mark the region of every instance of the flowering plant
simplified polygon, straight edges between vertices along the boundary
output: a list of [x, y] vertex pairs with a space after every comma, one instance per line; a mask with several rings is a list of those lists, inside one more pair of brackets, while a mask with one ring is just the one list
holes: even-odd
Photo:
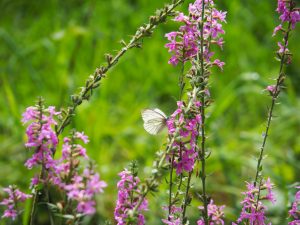
[[[43, 210], [47, 210], [47, 220], [50, 225], [59, 224], [85, 224], [97, 211], [97, 196], [104, 193], [111, 182], [103, 181], [95, 164], [89, 156], [88, 146], [89, 138], [85, 133], [72, 129], [68, 135], [64, 134], [65, 128], [70, 124], [78, 106], [91, 98], [94, 90], [99, 87], [102, 80], [126, 52], [133, 48], [141, 48], [141, 40], [151, 36], [157, 26], [172, 16], [179, 28], [166, 34], [166, 47], [171, 56], [168, 63], [175, 67], [181, 67], [178, 77], [179, 93], [174, 112], [169, 115], [159, 114], [160, 110], [151, 110], [161, 117], [151, 115], [146, 124], [160, 131], [164, 124], [167, 128], [166, 142], [154, 161], [150, 176], [143, 179], [138, 177], [139, 170], [136, 161], [119, 173], [120, 180], [114, 182], [117, 190], [114, 213], [114, 223], [121, 225], [143, 225], [151, 222], [151, 217], [157, 216], [164, 225], [186, 225], [196, 223], [200, 225], [224, 225], [227, 221], [225, 212], [230, 206], [225, 207], [223, 198], [214, 195], [211, 182], [207, 178], [209, 174], [208, 166], [210, 157], [214, 157], [215, 149], [211, 150], [207, 139], [210, 135], [209, 123], [211, 106], [213, 99], [211, 92], [212, 78], [217, 71], [223, 71], [225, 63], [218, 54], [218, 50], [223, 50], [225, 31], [223, 27], [226, 22], [227, 11], [218, 10], [214, 0], [196, 0], [189, 3], [187, 15], [182, 12], [175, 11], [176, 7], [182, 4], [185, 0], [172, 0], [171, 4], [165, 6], [149, 19], [149, 23], [139, 27], [128, 43], [121, 41], [122, 47], [115, 55], [106, 54], [106, 64], [97, 68], [93, 74], [89, 76], [80, 92], [72, 95], [70, 105], [64, 109], [58, 110], [53, 106], [46, 107], [41, 97], [37, 104], [27, 108], [22, 117], [22, 122], [26, 127], [26, 150], [29, 156], [23, 165], [35, 174], [29, 184], [30, 193], [26, 194], [13, 185], [3, 189], [6, 195], [0, 203], [4, 208], [3, 219], [10, 219], [19, 224], [22, 220], [31, 225], [40, 223], [38, 216]], [[276, 11], [279, 13], [280, 24], [274, 28], [273, 35], [282, 39], [277, 44], [276, 58], [279, 62], [279, 71], [275, 83], [265, 87], [271, 100], [256, 166], [255, 176], [246, 181], [246, 190], [242, 192], [241, 211], [239, 215], [235, 214], [236, 219], [231, 225], [269, 225], [273, 222], [268, 213], [269, 206], [276, 203], [275, 186], [264, 170], [263, 161], [265, 157], [266, 147], [275, 107], [281, 93], [285, 87], [286, 74], [284, 69], [293, 62], [292, 52], [289, 48], [289, 38], [300, 19], [300, 11], [294, 0], [278, 0]], [[168, 190], [158, 208], [163, 209], [161, 215], [152, 215], [149, 193], [158, 192], [164, 177]], [[297, 191], [290, 205], [289, 218], [284, 221], [290, 225], [300, 225], [299, 207], [300, 201], [300, 187], [296, 186]], [[26, 202], [26, 220], [21, 218], [23, 210], [19, 207]], [[197, 210], [197, 220], [191, 216], [193, 208]], [[95, 217], [92, 223], [99, 218]], [[167, 214], [161, 219], [163, 213]]]

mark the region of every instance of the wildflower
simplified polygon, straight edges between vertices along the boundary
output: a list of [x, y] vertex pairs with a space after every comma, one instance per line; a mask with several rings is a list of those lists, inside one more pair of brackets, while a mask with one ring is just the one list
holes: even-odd
[[174, 160], [173, 165], [176, 169], [176, 174], [181, 174], [183, 171], [190, 172], [193, 170], [197, 155], [196, 145], [196, 141], [198, 133], [198, 129], [201, 123], [201, 117], [199, 111], [200, 102], [196, 102], [193, 107], [194, 109], [194, 113], [190, 115], [184, 115], [184, 105], [182, 101], [177, 102], [178, 107], [175, 111], [169, 118], [167, 121], [168, 130], [170, 135], [175, 135], [175, 131], [176, 131], [175, 127], [179, 126], [180, 128], [179, 132], [180, 138], [174, 141], [171, 154], [173, 154], [176, 156]]
[[19, 213], [20, 213], [17, 207], [17, 206], [19, 202], [23, 202], [27, 199], [33, 197], [30, 195], [26, 194], [22, 192], [14, 186], [10, 186], [7, 188], [2, 189], [9, 195], [7, 199], [6, 197], [1, 203], [0, 201], [0, 205], [6, 206], [7, 208], [4, 212], [2, 218], [10, 218], [13, 220], [15, 220]]
[[291, 0], [291, 1], [278, 0], [278, 6], [276, 10], [280, 15], [280, 18], [282, 22], [290, 22], [292, 26], [292, 29], [296, 29], [295, 28], [296, 23], [300, 21], [300, 16], [299, 9], [295, 9], [294, 11], [295, 3], [295, 2]]
[[[278, 31], [287, 32], [291, 31], [288, 29], [295, 29], [296, 24], [300, 21], [300, 15], [299, 8], [294, 7], [297, 6], [293, 0], [288, 1], [282, 0], [278, 0], [278, 3], [276, 11], [278, 12], [280, 16], [279, 17], [281, 21], [280, 25], [276, 26], [274, 30], [273, 35], [274, 36], [276, 35]], [[280, 54], [285, 53], [286, 55], [289, 51], [288, 50], [288, 43], [283, 44], [280, 42], [278, 42], [279, 49], [278, 52]], [[286, 29], [284, 29], [284, 26], [287, 22], [289, 24]]]
[[[58, 142], [58, 138], [54, 130], [54, 126], [58, 124], [55, 120], [55, 116], [59, 115], [60, 113], [55, 111], [55, 107], [50, 106], [46, 109], [40, 104], [36, 107], [28, 107], [23, 114], [22, 122], [25, 124], [29, 123], [26, 130], [27, 137], [28, 139], [25, 146], [30, 149], [34, 148], [34, 152], [31, 158], [30, 158], [25, 162], [25, 166], [29, 169], [31, 169], [35, 166], [41, 166], [48, 171], [54, 168], [57, 162], [53, 158], [53, 153], [55, 152]], [[32, 180], [31, 187], [35, 186], [40, 180], [36, 177]], [[45, 180], [45, 177], [41, 178]]]
[[86, 145], [89, 141], [88, 136], [84, 135], [84, 132], [76, 132], [75, 135], [76, 138], [81, 139]]
[[[209, 220], [209, 224], [212, 225], [217, 225], [219, 224], [224, 225], [224, 214], [223, 209], [224, 211], [225, 206], [221, 206], [219, 207], [214, 204], [213, 200], [211, 200], [207, 207]], [[205, 225], [205, 223], [204, 219], [201, 219], [197, 221], [197, 225]], [[197, 207], [201, 210], [205, 209], [204, 208], [203, 206], [199, 206], [201, 207]]]
[[170, 216], [169, 220], [165, 219], [162, 219], [162, 221], [164, 224], [171, 225], [182, 225], [181, 219], [179, 218], [176, 219], [172, 216]]
[[73, 178], [79, 174], [80, 166], [80, 158], [88, 159], [87, 153], [85, 148], [81, 145], [76, 142], [78, 140], [82, 140], [86, 144], [88, 137], [79, 132], [72, 131], [71, 137], [65, 137], [63, 140], [62, 150], [62, 154], [61, 158], [56, 161], [56, 165], [49, 172], [48, 170], [51, 183], [58, 186], [58, 187], [63, 188], [70, 183]]
[[[174, 205], [171, 206], [170, 215], [169, 214], [168, 219], [162, 219], [162, 221], [164, 224], [171, 225], [182, 225], [182, 220], [181, 222], [180, 214], [182, 211], [181, 207], [178, 207]], [[165, 206], [164, 205], [163, 210], [169, 211], [169, 207]]]
[[[184, 23], [177, 32], [171, 32], [165, 35], [169, 42], [164, 46], [169, 49], [169, 51], [172, 55], [169, 63], [175, 66], [180, 62], [185, 63], [191, 60], [196, 56], [201, 53], [199, 46], [201, 42], [201, 36], [203, 36], [205, 49], [203, 55], [209, 65], [211, 57], [214, 53], [209, 50], [210, 44], [218, 44], [222, 49], [223, 39], [219, 36], [225, 33], [222, 26], [221, 22], [226, 22], [226, 12], [223, 12], [216, 9], [212, 0], [208, 1], [205, 1], [204, 15], [204, 19], [202, 22], [202, 0], [196, 0], [194, 3], [189, 5], [189, 16], [185, 16], [183, 13], [179, 13], [178, 16], [173, 19], [177, 22]], [[224, 62], [218, 60], [210, 64], [211, 66], [216, 65], [222, 69]], [[203, 30], [201, 31], [199, 30], [199, 26], [203, 21]]]
[[95, 207], [96, 203], [94, 199], [96, 194], [104, 192], [102, 191], [107, 185], [104, 181], [100, 180], [100, 175], [94, 171], [91, 167], [82, 170], [80, 166], [82, 160], [87, 160], [88, 158], [85, 148], [81, 145], [77, 143], [78, 140], [87, 143], [89, 138], [81, 132], [72, 131], [70, 136], [63, 139], [62, 152], [61, 158], [56, 161], [56, 165], [50, 170], [48, 171], [49, 175], [49, 181], [56, 186], [67, 192], [68, 201], [73, 202], [76, 207], [76, 212], [81, 214], [88, 215], [94, 214], [96, 210]]
[[293, 203], [292, 202], [292, 207], [289, 211], [289, 216], [294, 220], [288, 223], [290, 225], [299, 225], [300, 223], [300, 186], [299, 186], [295, 188], [299, 189], [298, 190], [295, 196], [295, 199]]
[[213, 64], [217, 66], [222, 70], [223, 70], [223, 66], [226, 64], [218, 59], [215, 60], [214, 60]]
[[271, 85], [267, 86], [266, 90], [270, 92], [271, 95], [274, 95], [276, 92], [276, 85]]
[[[247, 183], [247, 191], [242, 193], [245, 196], [243, 201], [241, 202], [243, 206], [242, 211], [239, 218], [238, 217], [237, 223], [232, 223], [235, 224], [240, 224], [247, 223], [247, 221], [249, 225], [265, 225], [267, 219], [265, 215], [267, 208], [263, 203], [264, 200], [269, 201], [273, 203], [276, 201], [275, 197], [272, 191], [274, 185], [270, 182], [270, 178], [268, 178], [268, 179], [260, 184], [260, 187], [256, 187], [251, 183]], [[263, 195], [262, 191], [266, 191], [265, 195]]]
[[271, 36], [275, 36], [277, 33], [279, 31], [283, 29], [282, 26], [282, 24], [281, 24], [277, 26], [276, 26], [273, 32], [273, 35]]
[[[140, 199], [135, 197], [137, 193], [141, 192], [138, 189], [138, 185], [140, 181], [138, 177], [133, 175], [131, 172], [125, 169], [125, 170], [118, 174], [121, 178], [117, 185], [118, 189], [118, 197], [114, 213], [115, 219], [116, 220], [118, 225], [123, 225], [127, 224], [128, 219], [130, 219], [128, 214], [130, 214], [133, 209], [137, 206], [139, 200]], [[145, 224], [145, 219], [143, 213], [142, 215], [142, 211], [148, 210], [148, 203], [146, 199], [145, 198], [137, 209], [137, 215], [135, 215], [137, 220], [136, 224], [141, 225]]]
[[94, 214], [96, 210], [95, 211], [95, 207], [96, 203], [94, 199], [96, 194], [104, 192], [103, 191], [103, 187], [104, 189], [107, 185], [105, 182], [100, 180], [100, 176], [92, 170], [90, 169], [85, 169], [81, 175], [79, 174], [75, 175], [72, 179], [70, 183], [65, 186], [65, 189], [67, 192], [68, 199], [72, 201], [77, 203], [77, 212], [80, 213], [87, 215]]

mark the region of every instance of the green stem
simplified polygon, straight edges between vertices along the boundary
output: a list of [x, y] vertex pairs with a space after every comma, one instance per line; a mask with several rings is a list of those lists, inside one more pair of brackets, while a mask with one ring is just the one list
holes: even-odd
[[[176, 138], [179, 134], [179, 128], [183, 124], [179, 123], [177, 127], [175, 132], [173, 136], [169, 141], [165, 150], [163, 154], [155, 164], [154, 170], [158, 172], [153, 175], [150, 178], [146, 179], [145, 186], [145, 188], [141, 191], [140, 195], [139, 200], [136, 205], [132, 211], [133, 215], [137, 210], [144, 200], [147, 195], [152, 189], [160, 178], [157, 174], [165, 167], [164, 163], [167, 155], [170, 151], [175, 141], [175, 136]], [[197, 93], [200, 90], [196, 87], [194, 87], [192, 91], [192, 95], [184, 112], [185, 114], [189, 112], [190, 112], [191, 107], [194, 103], [196, 101], [196, 97]]]
[[[258, 210], [258, 206], [260, 198], [262, 181], [261, 172], [262, 174], [262, 164], [263, 156], [267, 139], [269, 132], [270, 127], [273, 116], [273, 113], [277, 98], [280, 93], [280, 87], [283, 83], [285, 78], [284, 76], [285, 76], [283, 72], [285, 61], [285, 52], [287, 48], [288, 42], [289, 34], [291, 30], [291, 22], [289, 22], [288, 25], [287, 31], [285, 34], [284, 39], [284, 43], [283, 52], [281, 56], [279, 72], [278, 76], [276, 80], [275, 90], [271, 93], [272, 95], [272, 99], [271, 106], [269, 110], [267, 120], [267, 124], [266, 126], [262, 144], [260, 148], [260, 152], [258, 160], [256, 169], [256, 173], [254, 183], [254, 187], [256, 187], [258, 182], [259, 177], [260, 181], [258, 186], [258, 190], [256, 204], [256, 211]], [[292, 11], [292, 3], [290, 3], [290, 11]]]
[[170, 169], [169, 186], [169, 199], [168, 216], [168, 217], [169, 222], [171, 218], [170, 217], [172, 209], [172, 195], [173, 179], [173, 175], [174, 165], [175, 155], [175, 151], [173, 151], [171, 161]]
[[205, 129], [205, 93], [204, 93], [206, 85], [205, 83], [204, 66], [204, 55], [203, 57], [204, 49], [204, 37], [203, 32], [205, 9], [205, 1], [202, 1], [202, 11], [200, 28], [201, 36], [201, 43], [200, 41], [201, 47], [200, 49], [201, 53], [200, 61], [201, 67], [201, 71], [200, 73], [202, 77], [201, 88], [201, 101], [202, 107], [201, 105], [200, 110], [202, 121], [200, 128], [201, 128], [201, 154], [200, 158], [201, 162], [201, 171], [200, 176], [202, 183], [202, 192], [203, 210], [202, 212], [205, 225], [209, 225], [208, 214], [208, 206], [206, 190], [206, 157], [205, 152], [206, 154], [205, 147], [206, 142]]
[[267, 139], [269, 132], [270, 127], [273, 116], [273, 113], [277, 98], [280, 92], [280, 84], [281, 86], [284, 78], [283, 71], [283, 67], [285, 63], [285, 51], [287, 48], [288, 40], [291, 27], [291, 22], [289, 22], [288, 27], [288, 29], [284, 37], [284, 47], [282, 56], [281, 56], [279, 73], [277, 79], [274, 93], [272, 93], [272, 99], [271, 106], [269, 110], [267, 119], [267, 123], [264, 134], [262, 144], [260, 148], [260, 152], [258, 160], [256, 169], [256, 173], [254, 182], [254, 186], [256, 186], [259, 177], [262, 170], [261, 165], [263, 158], [263, 156]]
[[[38, 193], [37, 193], [38, 191], [36, 187], [35, 186], [35, 191], [33, 200], [31, 208], [30, 219], [30, 225], [34, 225], [34, 221], [35, 211], [36, 205], [38, 201]], [[39, 175], [39, 179], [38, 177], [39, 180], [42, 179], [42, 170]]]
[[[172, 198], [173, 177], [174, 164], [175, 156], [175, 151], [173, 151], [171, 161], [171, 165], [169, 181], [169, 204], [168, 219], [170, 222], [170, 217], [173, 203]], [[180, 90], [179, 93], [179, 101], [181, 101], [182, 100], [182, 96], [185, 84], [184, 83], [184, 62], [183, 60], [182, 64], [178, 82]], [[180, 180], [178, 188], [180, 190], [182, 182], [182, 173], [180, 176]], [[180, 158], [182, 154], [182, 151], [181, 144], [179, 145], [180, 151]], [[179, 194], [178, 189], [175, 195], [174, 201], [176, 201], [177, 196], [178, 192]], [[185, 52], [184, 54], [184, 49], [182, 54], [184, 59]], [[180, 117], [176, 118], [179, 119], [179, 118]]]
[[187, 184], [185, 195], [183, 208], [182, 209], [182, 219], [183, 223], [185, 220], [186, 210], [188, 203], [187, 205], [188, 201], [188, 197], [190, 186], [191, 179], [193, 172], [192, 170], [190, 173], [189, 171], [189, 174]]
[[173, 4], [165, 6], [164, 8], [159, 11], [159, 15], [150, 17], [150, 22], [147, 24], [139, 28], [128, 44], [123, 42], [124, 46], [115, 56], [107, 55], [107, 65], [96, 69], [92, 77], [91, 75], [86, 81], [85, 86], [82, 91], [78, 94], [74, 94], [72, 98], [72, 103], [67, 109], [61, 121], [56, 130], [57, 135], [61, 134], [66, 126], [71, 122], [71, 118], [74, 114], [77, 107], [82, 104], [83, 100], [89, 100], [92, 94], [92, 91], [100, 85], [100, 81], [104, 78], [106, 73], [115, 65], [116, 65], [121, 57], [130, 49], [136, 47], [140, 47], [139, 41], [146, 37], [150, 36], [155, 28], [161, 23], [165, 22], [168, 16], [170, 16], [173, 14], [174, 10], [178, 5], [182, 4], [185, 0], [179, 0], [177, 1], [173, 1]]
[[[37, 194], [37, 190], [35, 186], [35, 191], [33, 201], [31, 206], [30, 221], [30, 225], [33, 225], [34, 220], [35, 210], [38, 199]], [[38, 101], [39, 119], [39, 123], [40, 127], [39, 128], [38, 133], [40, 133], [42, 128], [43, 122], [42, 123], [43, 113], [43, 100], [40, 96]], [[43, 169], [43, 165], [42, 164], [42, 168], [39, 175], [39, 182], [43, 177], [43, 173], [44, 173]], [[38, 152], [39, 151], [41, 146], [38, 146], [36, 151]]]

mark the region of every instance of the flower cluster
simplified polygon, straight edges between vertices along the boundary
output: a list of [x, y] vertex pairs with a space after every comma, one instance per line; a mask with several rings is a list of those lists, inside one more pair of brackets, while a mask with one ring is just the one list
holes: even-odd
[[25, 165], [29, 170], [35, 166], [42, 165], [46, 170], [55, 166], [55, 161], [53, 158], [53, 153], [56, 149], [58, 143], [58, 139], [55, 132], [53, 127], [57, 124], [54, 118], [60, 112], [56, 112], [54, 107], [51, 106], [46, 109], [44, 109], [42, 105], [35, 107], [28, 107], [23, 114], [22, 122], [25, 124], [30, 122], [26, 130], [26, 132], [28, 139], [27, 143], [24, 145], [28, 148], [33, 148], [35, 151], [31, 158], [26, 161]]
[[[175, 157], [172, 157], [168, 159], [174, 158], [174, 162], [171, 162], [176, 169], [176, 174], [181, 174], [183, 171], [190, 172], [193, 170], [195, 162], [197, 155], [197, 148], [196, 150], [197, 143], [197, 139], [199, 127], [201, 123], [201, 117], [199, 112], [199, 108], [202, 104], [199, 102], [194, 102], [192, 113], [185, 114], [185, 106], [183, 102], [179, 101], [177, 103], [178, 108], [174, 112], [167, 121], [168, 131], [171, 136], [174, 136], [176, 132], [178, 132], [180, 138], [176, 138], [173, 144], [171, 154], [174, 154]], [[178, 127], [179, 131], [176, 131], [176, 127]]]
[[88, 137], [83, 134], [83, 133], [72, 131], [72, 133], [70, 137], [65, 137], [63, 141], [62, 150], [62, 154], [61, 158], [57, 161], [56, 165], [53, 171], [53, 173], [51, 173], [51, 182], [56, 185], [62, 188], [64, 188], [66, 184], [68, 184], [75, 175], [77, 175], [79, 169], [80, 159], [81, 158], [89, 159], [86, 153], [86, 149], [81, 145], [76, 142], [77, 140], [81, 140], [85, 143], [88, 143]]
[[99, 174], [90, 168], [82, 170], [80, 166], [81, 158], [87, 160], [88, 158], [86, 150], [82, 145], [78, 144], [78, 140], [84, 142], [85, 144], [89, 141], [87, 136], [83, 133], [72, 131], [71, 137], [65, 137], [63, 141], [61, 158], [55, 160], [53, 156], [58, 144], [58, 139], [53, 128], [57, 123], [54, 117], [60, 113], [55, 111], [54, 107], [43, 108], [41, 103], [36, 107], [29, 107], [23, 115], [23, 123], [31, 122], [28, 127], [26, 132], [28, 137], [26, 147], [35, 148], [35, 152], [31, 158], [24, 164], [30, 169], [34, 166], [41, 165], [46, 172], [41, 176], [35, 176], [32, 180], [31, 185], [34, 186], [40, 183], [44, 183], [51, 184], [66, 192], [68, 198], [68, 202], [66, 202], [66, 212], [74, 209], [68, 205], [76, 206], [76, 212], [86, 215], [95, 213], [95, 195], [103, 191], [103, 188], [107, 186], [105, 182], [101, 181]]
[[1, 203], [0, 201], [0, 205], [3, 205], [7, 207], [7, 209], [5, 210], [3, 215], [2, 218], [7, 217], [5, 218], [10, 218], [13, 220], [15, 220], [19, 213], [19, 208], [18, 210], [17, 206], [19, 202], [23, 202], [27, 199], [33, 197], [30, 195], [26, 194], [22, 192], [14, 186], [10, 186], [7, 188], [2, 189], [8, 194], [8, 198], [5, 198]]
[[[211, 200], [207, 207], [209, 220], [209, 224], [212, 225], [224, 225], [224, 214], [223, 209], [224, 211], [225, 206], [221, 206], [219, 207], [214, 204], [213, 200]], [[205, 225], [205, 223], [204, 219], [201, 219], [197, 221], [197, 225]], [[202, 210], [205, 208], [202, 206], [200, 206], [199, 209]]]
[[[296, 8], [296, 3], [292, 0], [287, 0], [289, 1], [283, 0], [278, 0], [278, 5], [276, 11], [280, 14], [280, 18], [281, 22], [274, 30], [273, 35], [274, 37], [279, 30], [285, 34], [287, 34], [291, 29], [295, 29], [296, 23], [300, 22], [300, 15], [299, 8]], [[277, 43], [279, 48], [277, 52], [280, 56], [286, 55], [288, 64], [291, 60], [291, 56], [289, 53], [288, 46], [288, 42], [287, 38], [284, 38], [283, 42], [279, 42]], [[285, 24], [289, 24], [286, 26], [285, 28]]]
[[181, 219], [179, 218], [175, 218], [172, 214], [170, 217], [169, 215], [169, 220], [165, 219], [162, 219], [162, 221], [164, 224], [171, 225], [182, 225]]
[[[261, 187], [256, 187], [251, 183], [247, 183], [247, 191], [242, 193], [245, 197], [243, 201], [241, 202], [243, 206], [242, 211], [239, 218], [236, 223], [232, 223], [233, 225], [246, 223], [252, 225], [265, 225], [267, 219], [265, 215], [266, 207], [263, 203], [262, 201], [265, 200], [275, 203], [276, 200], [273, 192], [272, 191], [274, 185], [270, 182], [270, 178], [267, 179], [267, 180], [259, 185]], [[267, 192], [263, 195], [262, 191], [263, 191]]]
[[50, 181], [55, 185], [66, 191], [68, 197], [68, 201], [76, 205], [76, 212], [87, 215], [94, 214], [96, 202], [95, 201], [95, 195], [103, 192], [103, 190], [107, 185], [105, 182], [100, 180], [100, 175], [91, 168], [87, 168], [82, 171], [81, 172], [80, 161], [81, 158], [88, 159], [85, 148], [81, 145], [76, 142], [78, 140], [88, 143], [88, 137], [83, 133], [72, 131], [71, 137], [65, 137], [62, 149], [62, 154], [61, 159], [57, 160], [57, 164], [54, 169], [55, 170], [49, 172]]
[[[182, 213], [182, 211], [181, 207], [178, 207], [174, 205], [171, 206], [170, 216], [169, 214], [168, 219], [162, 219], [162, 221], [164, 224], [171, 225], [181, 225], [182, 223], [182, 221], [180, 217], [180, 213]], [[163, 209], [167, 211], [168, 209], [168, 207], [163, 207]]]
[[[222, 12], [214, 8], [214, 4], [212, 0], [204, 2], [204, 18], [202, 18], [202, 13], [203, 9], [202, 0], [196, 0], [194, 3], [189, 5], [189, 16], [185, 16], [183, 13], [179, 13], [179, 14], [174, 20], [185, 24], [179, 28], [179, 31], [167, 33], [166, 36], [169, 41], [165, 46], [172, 53], [172, 57], [169, 61], [169, 63], [175, 66], [180, 62], [184, 63], [190, 60], [196, 56], [201, 53], [205, 59], [207, 64], [210, 66], [216, 65], [222, 69], [224, 63], [217, 59], [211, 62], [211, 58], [215, 53], [210, 51], [210, 44], [218, 44], [222, 49], [223, 42], [223, 38], [220, 37], [220, 35], [225, 33], [222, 27], [222, 22], [226, 22], [225, 20], [226, 16], [226, 12]], [[203, 37], [203, 53], [202, 53], [200, 47], [201, 43], [201, 37]], [[202, 28], [202, 30], [198, 28]]]
[[99, 174], [90, 169], [85, 169], [82, 174], [83, 175], [76, 175], [72, 177], [70, 184], [66, 185], [65, 189], [67, 192], [68, 199], [71, 201], [76, 202], [77, 206], [77, 212], [86, 215], [94, 214], [96, 210], [95, 209], [96, 202], [95, 201], [95, 195], [103, 192], [103, 187], [104, 189], [107, 185], [105, 182], [100, 180], [100, 178]]
[[[291, 24], [291, 28], [294, 29], [295, 29], [295, 27], [296, 23], [300, 21], [300, 16], [299, 9], [295, 9], [295, 2], [292, 0], [287, 0], [289, 1], [283, 0], [278, 0], [278, 3], [276, 11], [280, 14], [280, 19], [282, 23], [286, 22], [290, 22]], [[279, 30], [279, 27], [276, 27], [274, 31]]]
[[169, 49], [169, 52], [174, 53], [169, 61], [169, 63], [175, 66], [180, 62], [184, 63], [197, 55], [199, 49], [198, 48], [198, 42], [199, 32], [196, 25], [191, 23], [189, 20], [189, 17], [183, 15], [185, 14], [181, 13], [174, 19], [174, 20], [178, 22], [182, 22], [186, 24], [185, 25], [180, 27], [179, 31], [175, 32], [170, 32], [165, 35], [170, 42], [165, 45], [165, 47]]
[[143, 200], [139, 206], [137, 206], [139, 199], [136, 195], [136, 194], [140, 192], [138, 188], [138, 185], [140, 181], [138, 177], [134, 175], [129, 171], [125, 169], [125, 170], [118, 174], [121, 178], [117, 185], [118, 189], [118, 197], [115, 210], [114, 212], [115, 220], [116, 220], [118, 225], [125, 225], [130, 220], [129, 216], [132, 210], [136, 207], [137, 207], [137, 215], [132, 215], [138, 220], [134, 223], [140, 225], [146, 224], [145, 223], [145, 219], [143, 213], [142, 215], [142, 211], [148, 210], [148, 203], [146, 199]]
[[295, 196], [295, 199], [293, 203], [292, 202], [292, 207], [290, 211], [289, 209], [289, 214], [292, 219], [293, 217], [293, 221], [289, 222], [289, 225], [299, 225], [300, 223], [300, 186], [299, 186], [295, 188], [299, 189], [298, 190]]

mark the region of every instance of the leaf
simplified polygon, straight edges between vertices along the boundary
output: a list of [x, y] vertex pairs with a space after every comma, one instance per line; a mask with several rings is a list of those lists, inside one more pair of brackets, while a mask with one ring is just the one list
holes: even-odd
[[57, 217], [68, 219], [74, 220], [76, 218], [72, 215], [68, 214], [62, 215], [64, 214], [58, 214], [58, 213], [54, 215]]

